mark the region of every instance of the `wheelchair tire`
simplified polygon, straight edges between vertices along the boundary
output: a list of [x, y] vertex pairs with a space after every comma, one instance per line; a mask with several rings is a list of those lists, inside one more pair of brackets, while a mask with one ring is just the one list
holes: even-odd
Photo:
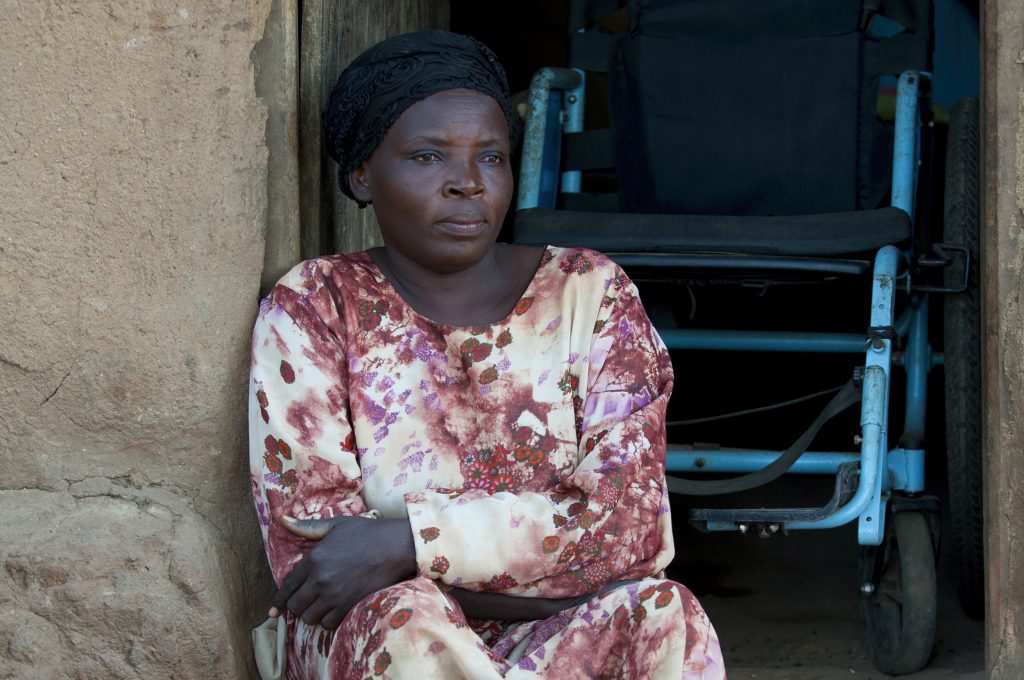
[[894, 513], [890, 518], [882, 546], [862, 548], [860, 563], [861, 584], [873, 584], [874, 591], [861, 593], [860, 608], [868, 643], [874, 664], [879, 671], [891, 675], [899, 675], [916, 672], [926, 665], [931, 655], [935, 636], [937, 608], [937, 587], [936, 564], [931, 528], [923, 512], [906, 511]]
[[[945, 186], [944, 219], [944, 242], [964, 245], [972, 251], [972, 263], [967, 292], [944, 296], [944, 362], [946, 442], [949, 495], [949, 513], [952, 530], [954, 557], [958, 574], [958, 593], [961, 604], [970, 617], [981, 620], [984, 610], [982, 424], [981, 401], [981, 315], [979, 285], [980, 237], [979, 182], [980, 164], [979, 108], [977, 99], [965, 99], [957, 103], [952, 112], [949, 126]], [[945, 286], [959, 286], [963, 276], [962, 267], [952, 266], [945, 273]]]

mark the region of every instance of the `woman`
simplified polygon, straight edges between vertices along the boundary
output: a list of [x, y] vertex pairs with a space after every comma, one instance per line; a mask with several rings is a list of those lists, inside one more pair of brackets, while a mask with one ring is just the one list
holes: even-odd
[[513, 189], [509, 160], [507, 88], [503, 71], [488, 48], [464, 36], [434, 30], [391, 38], [366, 51], [341, 75], [325, 114], [325, 135], [346, 195], [374, 209], [385, 246], [360, 253], [319, 258], [300, 264], [282, 279], [262, 304], [254, 333], [250, 397], [252, 486], [273, 574], [279, 586], [270, 615], [287, 614], [289, 678], [725, 677], [717, 638], [700, 606], [685, 588], [660, 577], [674, 553], [664, 475], [664, 415], [672, 384], [671, 362], [624, 273], [596, 251], [495, 244]]

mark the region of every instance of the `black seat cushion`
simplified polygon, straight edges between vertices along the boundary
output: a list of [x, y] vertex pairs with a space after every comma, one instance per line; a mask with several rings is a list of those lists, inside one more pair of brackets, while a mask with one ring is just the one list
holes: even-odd
[[907, 214], [898, 208], [887, 207], [883, 209], [815, 215], [780, 216], [738, 216], [635, 214], [558, 211], [537, 208], [518, 211], [515, 221], [514, 240], [518, 243], [534, 245], [555, 245], [588, 247], [607, 253], [722, 253], [760, 255], [823, 257], [850, 255], [870, 252], [887, 245], [898, 245], [910, 239], [911, 227]]

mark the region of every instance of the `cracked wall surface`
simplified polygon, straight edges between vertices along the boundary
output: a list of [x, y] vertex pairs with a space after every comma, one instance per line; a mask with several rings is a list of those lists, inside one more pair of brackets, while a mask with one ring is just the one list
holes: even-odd
[[248, 344], [263, 263], [267, 162], [264, 105], [255, 94], [251, 54], [262, 35], [271, 0], [178, 0], [0, 0], [0, 350], [0, 677], [137, 678], [248, 677], [248, 630], [265, 595], [264, 562], [249, 498], [244, 433], [244, 389], [248, 364]]

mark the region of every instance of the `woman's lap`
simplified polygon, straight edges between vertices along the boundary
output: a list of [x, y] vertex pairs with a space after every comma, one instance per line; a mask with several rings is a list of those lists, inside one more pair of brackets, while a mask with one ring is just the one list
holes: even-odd
[[287, 675], [298, 680], [318, 678], [503, 678], [560, 678], [593, 677], [717, 679], [725, 677], [717, 637], [699, 603], [683, 585], [661, 579], [646, 579], [609, 590], [583, 604], [545, 620], [492, 626], [482, 639], [468, 624], [459, 607], [427, 578], [416, 578], [378, 592], [360, 602], [332, 634], [298, 621], [292, 629], [293, 647]]
[[612, 589], [568, 612], [568, 624], [545, 641], [535, 638], [522, 659], [506, 674], [505, 678], [675, 678], [711, 680], [725, 677], [717, 636], [697, 599], [683, 585], [665, 579], [649, 578]]

